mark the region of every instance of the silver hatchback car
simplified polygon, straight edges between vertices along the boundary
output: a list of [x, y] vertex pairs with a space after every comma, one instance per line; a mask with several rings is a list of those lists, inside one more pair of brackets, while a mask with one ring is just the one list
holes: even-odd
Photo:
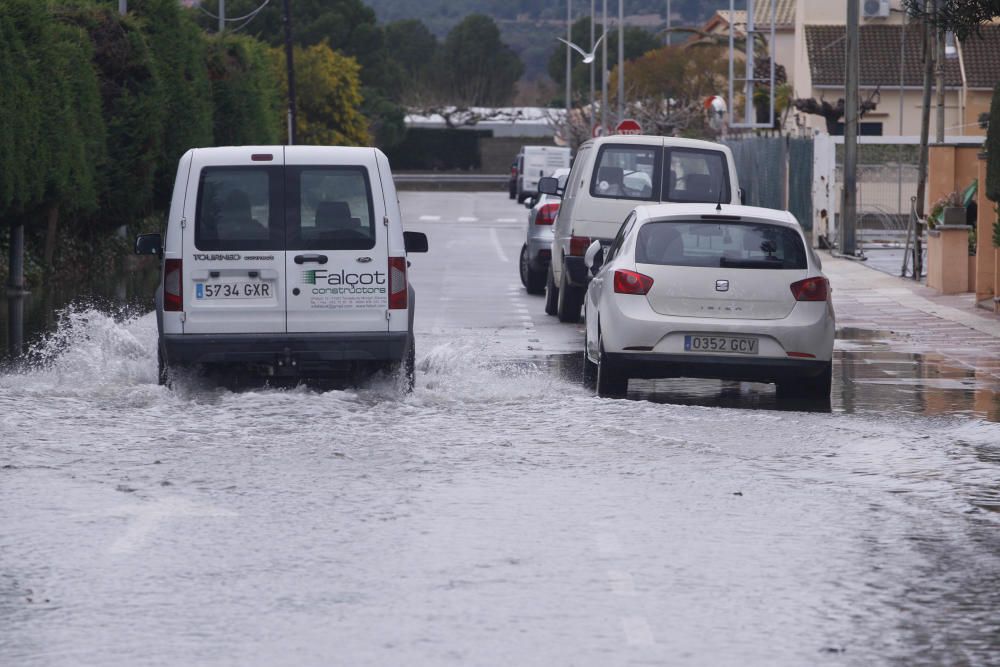
[[[528, 213], [526, 240], [520, 252], [519, 267], [521, 281], [529, 294], [543, 294], [551, 257], [554, 223], [560, 207], [561, 199], [555, 196], [542, 194], [531, 206]], [[558, 180], [560, 189], [565, 187], [570, 168], [559, 168], [550, 175]]]

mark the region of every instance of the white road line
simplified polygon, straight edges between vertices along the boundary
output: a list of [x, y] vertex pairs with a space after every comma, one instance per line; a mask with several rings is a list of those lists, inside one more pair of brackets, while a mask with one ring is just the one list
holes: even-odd
[[441, 221], [441, 216], [426, 215], [422, 215], [417, 218], [421, 221]]
[[497, 218], [496, 220], [497, 222], [506, 223], [517, 222], [517, 218]]
[[652, 631], [646, 618], [642, 616], [623, 616], [621, 620], [623, 631], [625, 635], [627, 644], [631, 646], [651, 646], [654, 642]]
[[127, 554], [137, 551], [145, 545], [148, 539], [160, 526], [164, 520], [179, 517], [234, 517], [237, 513], [224, 509], [205, 506], [200, 507], [185, 499], [177, 498], [165, 498], [146, 504], [122, 507], [111, 511], [111, 515], [120, 515], [133, 517], [124, 533], [110, 545], [109, 552], [113, 554]]
[[612, 592], [618, 595], [629, 596], [634, 596], [636, 593], [634, 586], [634, 580], [631, 574], [625, 571], [613, 570], [608, 570], [608, 578]]
[[478, 218], [477, 217], [465, 216], [461, 216], [456, 219], [460, 222], [477, 222]]
[[509, 258], [505, 254], [497, 233], [494, 228], [490, 228], [491, 239], [493, 243], [498, 256], [502, 262], [506, 263], [510, 262]]

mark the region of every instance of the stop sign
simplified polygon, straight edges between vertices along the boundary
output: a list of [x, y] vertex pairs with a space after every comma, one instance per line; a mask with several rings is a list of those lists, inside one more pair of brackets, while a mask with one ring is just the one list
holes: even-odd
[[632, 119], [624, 119], [616, 126], [616, 133], [623, 135], [638, 135], [642, 134], [641, 127], [638, 122]]

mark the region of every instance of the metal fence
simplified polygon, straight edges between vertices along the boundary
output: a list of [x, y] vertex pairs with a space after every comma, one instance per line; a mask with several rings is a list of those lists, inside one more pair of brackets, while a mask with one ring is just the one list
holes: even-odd
[[795, 138], [780, 136], [755, 136], [729, 138], [724, 142], [733, 152], [735, 164], [740, 183], [746, 194], [746, 203], [750, 205], [791, 211], [807, 231], [812, 228], [813, 212], [812, 192], [813, 170], [813, 140], [809, 138]]

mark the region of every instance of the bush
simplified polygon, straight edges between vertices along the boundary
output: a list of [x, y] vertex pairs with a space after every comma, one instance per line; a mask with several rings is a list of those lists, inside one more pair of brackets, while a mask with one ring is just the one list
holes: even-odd
[[207, 38], [206, 57], [214, 107], [213, 116], [213, 133], [215, 145], [280, 144], [285, 132], [284, 102], [279, 93], [281, 86], [270, 64], [268, 47], [258, 40], [246, 37], [226, 34]]

